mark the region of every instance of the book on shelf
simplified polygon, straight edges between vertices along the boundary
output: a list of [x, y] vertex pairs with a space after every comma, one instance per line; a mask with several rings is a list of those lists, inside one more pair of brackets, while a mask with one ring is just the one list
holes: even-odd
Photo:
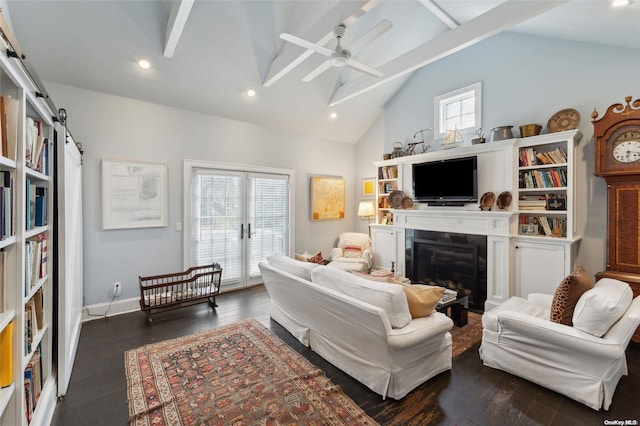
[[[47, 259], [46, 248], [46, 234], [39, 234], [39, 235], [26, 241], [25, 244], [25, 296], [28, 295], [30, 289], [36, 286], [41, 278], [43, 278], [46, 274], [46, 264]], [[43, 269], [43, 260], [45, 264]]]
[[45, 226], [47, 223], [47, 188], [43, 187], [35, 187], [35, 211], [34, 222], [35, 226]]
[[42, 365], [40, 353], [40, 349], [37, 348], [24, 371], [25, 406], [25, 417], [28, 423], [30, 423], [35, 409], [37, 405], [42, 389]]
[[14, 235], [14, 230], [13, 226], [14, 220], [14, 199], [15, 195], [14, 186], [14, 181], [10, 171], [4, 170], [0, 170], [0, 239], [5, 239], [10, 236]]
[[7, 158], [8, 154], [8, 143], [6, 131], [6, 120], [5, 103], [4, 96], [0, 95], [0, 120], [1, 146], [0, 144], [1, 150], [1, 155]]
[[19, 105], [18, 100], [8, 96], [2, 96], [1, 100], [2, 102], [2, 109], [4, 109], [2, 134], [3, 140], [3, 146], [2, 155], [10, 159], [15, 161], [18, 148], [18, 121]]
[[[4, 290], [6, 279], [6, 258], [7, 254], [4, 248], [0, 250], [0, 313], [4, 312], [5, 308], [4, 303], [4, 296], [5, 290]], [[1, 357], [0, 360], [1, 363]]]
[[13, 331], [14, 321], [11, 321], [2, 331], [0, 334], [0, 386], [5, 387], [11, 385], [13, 382]]

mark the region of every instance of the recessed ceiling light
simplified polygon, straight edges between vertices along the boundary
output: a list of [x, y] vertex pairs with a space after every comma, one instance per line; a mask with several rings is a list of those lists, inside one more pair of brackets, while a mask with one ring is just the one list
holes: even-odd
[[137, 63], [140, 68], [145, 70], [150, 69], [151, 65], [151, 64], [148, 60], [144, 59], [140, 59]]
[[330, 115], [331, 120], [332, 119], [336, 119], [338, 115], [337, 114], [336, 112], [332, 112]]
[[256, 95], [256, 91], [253, 89], [248, 89], [246, 92], [247, 96], [252, 97], [254, 97]]
[[613, 7], [620, 7], [629, 5], [632, 2], [629, 0], [612, 0], [612, 2], [611, 3]]

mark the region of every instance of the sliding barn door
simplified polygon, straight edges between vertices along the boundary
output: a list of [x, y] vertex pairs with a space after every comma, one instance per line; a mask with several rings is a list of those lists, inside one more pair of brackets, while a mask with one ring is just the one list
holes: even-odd
[[56, 126], [55, 143], [57, 171], [56, 194], [55, 235], [57, 239], [57, 251], [58, 259], [55, 263], [57, 270], [56, 276], [57, 282], [54, 286], [57, 324], [56, 330], [57, 350], [56, 365], [57, 371], [58, 397], [66, 394], [72, 370], [80, 334], [83, 302], [82, 209], [82, 171], [81, 154], [70, 134], [61, 126]]

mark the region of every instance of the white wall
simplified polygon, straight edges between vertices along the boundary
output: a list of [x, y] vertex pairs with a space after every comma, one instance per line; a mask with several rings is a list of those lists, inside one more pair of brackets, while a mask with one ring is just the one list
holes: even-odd
[[[182, 176], [183, 158], [227, 163], [295, 169], [295, 251], [320, 251], [327, 257], [340, 232], [352, 230], [357, 218], [356, 213], [358, 197], [354, 176], [355, 145], [289, 134], [245, 123], [105, 94], [49, 83], [45, 83], [47, 90], [57, 107], [67, 109], [69, 128], [75, 140], [82, 143], [84, 151], [83, 183], [85, 306], [109, 301], [114, 280], [123, 282], [122, 298], [138, 297], [138, 276], [180, 271], [183, 267], [183, 235], [176, 230], [176, 222], [182, 222], [183, 188]], [[169, 226], [162, 228], [102, 231], [101, 218], [100, 160], [104, 158], [117, 159], [135, 159], [167, 162], [169, 171]], [[310, 221], [309, 179], [311, 175], [342, 175], [346, 182], [346, 219], [315, 222]]]
[[[577, 182], [578, 231], [583, 236], [577, 261], [592, 275], [605, 268], [606, 187], [604, 179], [593, 176], [593, 132], [591, 114], [594, 108], [602, 115], [610, 104], [622, 102], [626, 96], [640, 97], [640, 51], [564, 41], [508, 33], [498, 35], [419, 70], [387, 106], [385, 113], [374, 127], [380, 131], [373, 138], [379, 138], [385, 152], [391, 152], [394, 141], [409, 142], [417, 130], [427, 127], [433, 128], [433, 100], [435, 96], [480, 81], [482, 85], [482, 127], [488, 136], [490, 128], [503, 125], [514, 125], [514, 136], [519, 136], [518, 125], [538, 123], [546, 127], [547, 120], [556, 112], [565, 108], [575, 108], [581, 115], [580, 129], [584, 136], [578, 147]], [[372, 145], [372, 136], [368, 134], [359, 141], [358, 153]], [[370, 174], [368, 167], [360, 164], [355, 176], [364, 176]], [[430, 140], [432, 150], [438, 148], [440, 142]]]

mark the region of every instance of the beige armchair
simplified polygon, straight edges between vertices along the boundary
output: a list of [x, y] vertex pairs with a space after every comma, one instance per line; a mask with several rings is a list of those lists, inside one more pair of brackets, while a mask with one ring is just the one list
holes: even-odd
[[347, 271], [369, 272], [372, 266], [373, 258], [371, 247], [371, 239], [368, 234], [351, 232], [340, 233], [337, 247], [333, 248], [330, 255], [330, 262], [328, 266]]

